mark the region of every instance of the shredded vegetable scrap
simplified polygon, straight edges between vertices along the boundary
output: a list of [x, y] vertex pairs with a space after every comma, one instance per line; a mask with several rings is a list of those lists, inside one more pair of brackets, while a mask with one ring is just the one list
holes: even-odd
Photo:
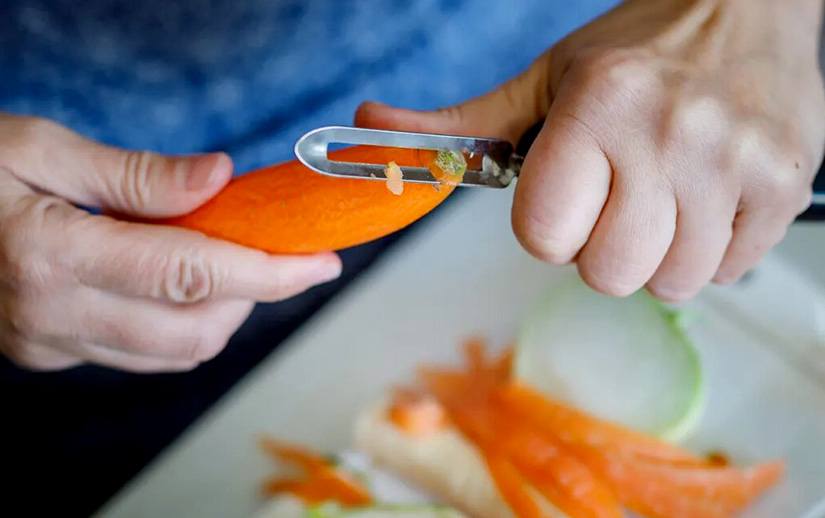
[[490, 358], [482, 343], [476, 339], [465, 346], [466, 365], [462, 368], [428, 367], [421, 369], [419, 377], [424, 390], [442, 406], [446, 419], [434, 418], [431, 427], [422, 426], [421, 419], [441, 415], [429, 409], [418, 414], [418, 420], [391, 420], [400, 429], [410, 426], [433, 433], [443, 426], [453, 426], [475, 445], [483, 457], [502, 497], [518, 516], [535, 516], [534, 495], [541, 495], [570, 516], [620, 517], [624, 507], [647, 517], [725, 518], [735, 515], [781, 478], [785, 466], [780, 460], [744, 468], [734, 468], [714, 457], [703, 458], [678, 447], [615, 424], [606, 422], [555, 401], [529, 387], [512, 380], [509, 374], [511, 351], [507, 351], [499, 358]]
[[459, 152], [451, 150], [442, 150], [438, 152], [429, 168], [431, 173], [440, 183], [448, 185], [457, 185], [461, 183], [466, 172], [467, 168], [467, 162], [463, 154]]
[[286, 478], [278, 476], [271, 477], [264, 482], [263, 491], [266, 496], [289, 494], [298, 498], [306, 504], [315, 504], [333, 502], [345, 507], [358, 507], [371, 504], [372, 499], [368, 491], [344, 472], [338, 469], [331, 460], [300, 447], [282, 442], [269, 437], [263, 437], [260, 442], [262, 449], [272, 457], [278, 461], [299, 469], [303, 474], [295, 478]]

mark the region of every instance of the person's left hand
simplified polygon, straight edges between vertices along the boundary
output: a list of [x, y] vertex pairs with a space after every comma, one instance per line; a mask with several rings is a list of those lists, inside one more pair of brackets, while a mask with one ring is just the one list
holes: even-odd
[[782, 238], [790, 222], [810, 204], [812, 178], [822, 157], [825, 134], [825, 99], [816, 59], [822, 0], [704, 0], [631, 0], [574, 33], [543, 55], [524, 73], [488, 95], [437, 112], [414, 112], [372, 103], [362, 105], [355, 116], [357, 125], [416, 131], [498, 137], [515, 142], [533, 123], [546, 120], [527, 157], [517, 183], [512, 222], [518, 239], [531, 254], [552, 263], [576, 262], [582, 278], [598, 291], [623, 297], [645, 286], [655, 295], [670, 302], [692, 298], [707, 282], [733, 283]]

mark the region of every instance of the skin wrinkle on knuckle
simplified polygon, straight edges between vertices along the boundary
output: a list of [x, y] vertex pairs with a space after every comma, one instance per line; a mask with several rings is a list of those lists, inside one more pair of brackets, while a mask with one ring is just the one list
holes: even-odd
[[180, 303], [193, 303], [202, 301], [212, 296], [218, 290], [220, 279], [223, 275], [219, 267], [208, 260], [196, 249], [188, 249], [173, 253], [164, 266], [161, 292], [163, 296], [173, 302]]
[[125, 153], [123, 169], [124, 173], [121, 177], [119, 192], [113, 194], [120, 200], [123, 207], [132, 210], [145, 209], [152, 195], [152, 175], [153, 153], [145, 151], [129, 151]]

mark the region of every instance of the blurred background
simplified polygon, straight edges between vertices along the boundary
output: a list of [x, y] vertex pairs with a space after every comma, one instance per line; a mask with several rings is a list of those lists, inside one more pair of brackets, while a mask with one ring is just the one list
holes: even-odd
[[[0, 11], [0, 111], [50, 117], [90, 137], [118, 146], [179, 154], [217, 149], [232, 154], [238, 173], [291, 158], [295, 139], [310, 128], [333, 124], [350, 124], [355, 107], [366, 98], [412, 108], [437, 108], [480, 94], [525, 68], [531, 60], [565, 34], [614, 5], [616, 1], [478, 0], [247, 0], [131, 1], [123, 0], [3, 0]], [[12, 508], [25, 502], [32, 515], [58, 511], [61, 516], [84, 516], [96, 509], [253, 367], [399, 239], [438, 216], [438, 210], [407, 232], [342, 253], [346, 271], [340, 280], [283, 303], [260, 305], [219, 357], [190, 373], [169, 375], [132, 375], [95, 367], [83, 367], [60, 373], [35, 374], [19, 370], [0, 358], [0, 400], [3, 413], [1, 466], [14, 477], [12, 491], [3, 491]], [[825, 242], [818, 226], [794, 228], [786, 248], [799, 264], [820, 263], [822, 257], [811, 252], [813, 242]]]

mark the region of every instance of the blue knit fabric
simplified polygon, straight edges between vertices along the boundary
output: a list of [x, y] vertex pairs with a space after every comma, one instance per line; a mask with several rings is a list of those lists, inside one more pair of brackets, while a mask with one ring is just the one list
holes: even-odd
[[292, 145], [301, 133], [319, 125], [350, 124], [354, 108], [365, 98], [416, 108], [430, 108], [452, 103], [483, 92], [516, 73], [560, 37], [617, 2], [609, 0], [512, 0], [185, 0], [5, 0], [0, 3], [0, 111], [43, 115], [57, 120], [88, 136], [116, 145], [174, 153], [219, 150], [231, 152], [239, 171], [290, 158]]

